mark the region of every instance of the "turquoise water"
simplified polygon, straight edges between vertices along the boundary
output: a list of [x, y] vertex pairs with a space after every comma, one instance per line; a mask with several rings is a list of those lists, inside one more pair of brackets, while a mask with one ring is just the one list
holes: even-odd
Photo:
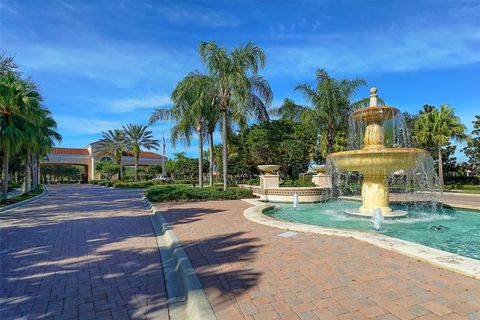
[[[480, 214], [463, 210], [425, 207], [418, 207], [399, 205], [393, 205], [393, 209], [406, 210], [410, 214], [405, 218], [390, 220], [384, 220], [379, 232], [385, 235], [417, 243], [480, 260]], [[323, 203], [301, 204], [294, 210], [292, 204], [275, 204], [274, 208], [266, 210], [265, 214], [281, 220], [329, 227], [376, 232], [372, 227], [371, 219], [348, 216], [344, 213], [344, 209], [360, 207], [360, 202], [339, 200]], [[447, 228], [436, 231], [430, 228], [439, 224]]]

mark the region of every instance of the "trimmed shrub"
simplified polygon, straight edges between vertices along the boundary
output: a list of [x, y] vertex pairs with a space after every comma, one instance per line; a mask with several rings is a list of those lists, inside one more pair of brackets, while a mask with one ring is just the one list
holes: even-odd
[[188, 200], [230, 200], [246, 198], [253, 198], [252, 190], [241, 189], [237, 187], [231, 187], [226, 192], [216, 187], [195, 188], [197, 187], [174, 185], [156, 185], [148, 188], [145, 192], [146, 198], [154, 202], [162, 202]]
[[117, 182], [113, 183], [113, 186], [116, 188], [146, 188], [150, 186], [158, 184], [162, 184], [162, 182], [158, 181], [149, 181], [129, 182], [125, 182], [121, 181], [123, 182]]
[[288, 179], [284, 181], [281, 185], [281, 187], [316, 187], [316, 185], [312, 182], [311, 178], [309, 179], [302, 179], [292, 180]]

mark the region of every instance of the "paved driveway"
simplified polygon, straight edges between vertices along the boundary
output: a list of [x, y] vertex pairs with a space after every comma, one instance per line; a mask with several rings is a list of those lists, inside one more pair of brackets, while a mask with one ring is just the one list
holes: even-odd
[[139, 190], [110, 190], [98, 186], [80, 185], [51, 186], [49, 196], [24, 207], [0, 214], [0, 265], [1, 269], [0, 296], [0, 315], [1, 319], [102, 319], [168, 319], [164, 282], [160, 257], [147, 211], [143, 208]]

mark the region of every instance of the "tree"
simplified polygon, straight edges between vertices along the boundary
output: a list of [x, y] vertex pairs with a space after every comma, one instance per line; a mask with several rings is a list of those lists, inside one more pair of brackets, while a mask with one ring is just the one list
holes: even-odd
[[[198, 147], [199, 186], [203, 188], [203, 139], [208, 131], [210, 145], [213, 141], [213, 132], [218, 121], [220, 112], [215, 100], [215, 85], [211, 77], [195, 72], [189, 74], [177, 84], [172, 94], [173, 107], [170, 109], [156, 109], [152, 114], [149, 123], [152, 124], [159, 120], [176, 120], [176, 125], [172, 128], [171, 135], [172, 144], [174, 147], [178, 139], [183, 140], [189, 147], [192, 134], [196, 132], [199, 140]], [[213, 182], [212, 177], [209, 182]]]
[[147, 130], [149, 126], [128, 124], [128, 125], [122, 127], [124, 131], [125, 137], [125, 144], [127, 148], [132, 152], [134, 159], [135, 177], [135, 181], [138, 181], [138, 165], [140, 153], [142, 147], [148, 149], [148, 150], [153, 149], [157, 150], [160, 145], [159, 141], [153, 138], [152, 131]]
[[39, 93], [34, 90], [29, 83], [21, 79], [14, 73], [8, 71], [0, 75], [0, 122], [1, 126], [0, 133], [0, 143], [2, 150], [2, 187], [1, 202], [7, 199], [9, 172], [9, 161], [10, 155], [18, 150], [25, 135], [25, 132], [21, 130], [22, 124], [24, 128], [25, 123], [38, 123], [39, 120], [38, 115], [35, 111], [38, 105], [40, 97]]
[[351, 98], [358, 88], [366, 85], [366, 81], [361, 79], [349, 80], [338, 80], [330, 77], [326, 70], [319, 68], [316, 72], [316, 86], [313, 87], [306, 83], [297, 85], [294, 91], [299, 91], [303, 93], [307, 101], [311, 104], [311, 108], [303, 113], [302, 117], [304, 121], [324, 135], [326, 140], [326, 154], [328, 155], [334, 151], [336, 131], [340, 127], [346, 128], [346, 121], [352, 109], [352, 105]]
[[228, 148], [227, 135], [229, 119], [229, 115], [238, 121], [242, 127], [246, 124], [245, 118], [247, 114], [258, 119], [268, 120], [267, 106], [269, 105], [272, 99], [272, 91], [267, 81], [258, 74], [259, 70], [264, 68], [266, 57], [262, 49], [250, 42], [244, 46], [228, 51], [227, 49], [220, 47], [214, 42], [202, 42], [199, 47], [199, 53], [203, 63], [208, 67], [209, 75], [213, 80], [215, 85], [215, 98], [222, 114], [222, 144], [223, 170], [224, 190], [227, 190], [228, 178]]
[[472, 121], [473, 125], [473, 129], [471, 133], [472, 138], [467, 141], [467, 146], [462, 150], [468, 158], [468, 163], [471, 168], [475, 171], [477, 175], [480, 175], [480, 115], [476, 115], [474, 121]]
[[276, 120], [268, 123], [254, 124], [245, 134], [245, 143], [248, 149], [247, 154], [248, 159], [254, 167], [261, 164], [276, 164], [280, 165], [280, 173], [282, 177], [289, 176], [292, 180], [296, 179], [300, 171], [307, 171], [309, 162], [311, 148], [315, 143], [315, 134], [313, 131], [299, 123], [296, 124], [289, 120]]
[[422, 113], [415, 125], [416, 139], [419, 144], [424, 147], [429, 148], [435, 147], [437, 150], [438, 168], [438, 173], [440, 181], [440, 187], [442, 191], [444, 188], [444, 170], [442, 153], [443, 147], [447, 146], [450, 140], [453, 139], [460, 142], [466, 140], [467, 136], [465, 133], [466, 127], [462, 124], [460, 119], [454, 114], [454, 109], [445, 104], [438, 109], [434, 107], [431, 111]]
[[122, 159], [123, 153], [126, 149], [125, 132], [120, 129], [116, 129], [112, 130], [108, 130], [107, 132], [102, 132], [102, 138], [99, 143], [99, 150], [106, 153], [110, 154], [114, 156], [119, 167], [119, 179], [121, 180], [123, 177], [123, 172]]
[[196, 179], [198, 176], [198, 171], [197, 160], [192, 158], [183, 157], [176, 160], [174, 168], [176, 176], [182, 177], [182, 178], [190, 181], [193, 187], [194, 185], [195, 187]]
[[272, 109], [270, 113], [274, 115], [279, 116], [281, 120], [290, 120], [297, 123], [300, 122], [302, 114], [307, 110], [308, 110], [308, 108], [304, 106], [296, 104], [294, 101], [286, 97], [283, 101], [281, 106], [277, 108], [273, 109]]
[[117, 165], [119, 164], [108, 161], [101, 161], [96, 164], [96, 171], [97, 171], [105, 176], [108, 181], [111, 181], [112, 177], [120, 172], [120, 165]]

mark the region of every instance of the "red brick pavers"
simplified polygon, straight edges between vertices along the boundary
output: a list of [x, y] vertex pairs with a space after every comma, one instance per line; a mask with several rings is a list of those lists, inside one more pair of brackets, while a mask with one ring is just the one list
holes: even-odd
[[189, 255], [211, 304], [219, 319], [380, 319], [480, 319], [480, 281], [447, 271], [402, 255], [382, 249], [354, 239], [298, 233], [294, 238], [277, 237], [283, 230], [250, 222], [243, 217], [243, 210], [250, 205], [241, 201], [221, 201], [175, 204], [163, 204], [159, 206]]
[[0, 236], [1, 246], [0, 319], [154, 319], [168, 319], [164, 282], [160, 257], [148, 213], [143, 207], [139, 190], [111, 190], [97, 186], [79, 185], [70, 185], [58, 187], [51, 187], [49, 196], [18, 209], [0, 214]]

